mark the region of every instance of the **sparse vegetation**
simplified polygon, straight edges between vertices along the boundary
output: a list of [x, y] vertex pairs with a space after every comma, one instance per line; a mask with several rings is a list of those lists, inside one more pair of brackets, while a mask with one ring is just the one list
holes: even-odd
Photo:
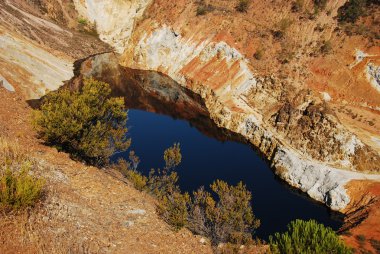
[[361, 234], [362, 235], [357, 235], [356, 238], [359, 242], [365, 242], [366, 241], [366, 237], [365, 236]]
[[141, 191], [145, 190], [146, 186], [147, 186], [148, 178], [137, 171], [137, 166], [133, 166], [133, 160], [139, 160], [137, 156], [131, 150], [129, 158], [130, 160], [131, 161], [127, 161], [121, 158], [115, 166], [116, 169], [123, 174], [123, 176], [127, 178], [133, 185], [136, 189]]
[[[341, 26], [347, 35], [360, 35], [370, 39], [371, 44], [374, 44], [374, 40], [379, 39], [380, 35], [378, 31], [378, 21], [376, 17], [376, 11], [380, 5], [380, 1], [376, 0], [351, 0], [346, 2], [343, 6], [338, 9], [338, 14], [337, 18]], [[360, 17], [365, 17], [368, 16], [371, 18], [358, 21]], [[368, 23], [369, 20], [374, 23]]]
[[201, 16], [207, 14], [209, 12], [213, 11], [214, 9], [214, 7], [212, 5], [208, 4], [206, 4], [204, 0], [201, 0], [197, 2], [198, 6], [197, 4], [196, 14], [197, 16]]
[[327, 0], [313, 0], [315, 6], [318, 10], [322, 10], [326, 8], [327, 2]]
[[249, 8], [250, 0], [239, 0], [239, 1], [236, 7], [236, 10], [240, 12], [247, 12], [248, 8]]
[[110, 98], [111, 90], [108, 84], [92, 79], [84, 79], [84, 83], [83, 88], [79, 91], [71, 91], [67, 88], [54, 92], [48, 94], [43, 100], [41, 108], [34, 112], [34, 124], [38, 132], [40, 138], [49, 144], [56, 146], [58, 149], [70, 152], [74, 156], [82, 159], [91, 164], [99, 165], [103, 165], [107, 163], [110, 156], [117, 152], [126, 150], [130, 144], [130, 140], [126, 138], [127, 127], [126, 129], [127, 113], [124, 107], [124, 102], [123, 98]]
[[10, 169], [6, 169], [0, 176], [0, 209], [11, 210], [24, 208], [32, 206], [41, 198], [42, 190], [44, 185], [44, 181], [30, 175], [30, 164], [26, 163], [22, 165], [21, 171], [13, 171]]
[[338, 21], [343, 22], [349, 22], [353, 23], [361, 16], [365, 15], [365, 7], [367, 3], [367, 0], [350, 0], [344, 4], [338, 11]]
[[149, 178], [148, 183], [150, 192], [159, 199], [163, 198], [167, 195], [169, 195], [180, 192], [180, 189], [177, 183], [178, 181], [178, 175], [174, 170], [181, 162], [182, 157], [179, 144], [174, 144], [173, 146], [165, 150], [164, 153], [165, 167], [162, 169], [158, 169], [156, 170], [152, 169], [149, 174]]
[[158, 209], [157, 209], [160, 216], [170, 225], [176, 230], [179, 230], [187, 225], [188, 217], [188, 207], [190, 203], [190, 197], [188, 193], [182, 194], [176, 190], [175, 192], [169, 193], [165, 195], [159, 200]]
[[304, 0], [297, 0], [293, 2], [292, 5], [292, 11], [295, 12], [299, 12], [303, 10], [304, 2]]
[[261, 60], [263, 58], [264, 54], [264, 49], [263, 51], [260, 47], [259, 49], [257, 49], [253, 56], [255, 56], [253, 57], [257, 60]]
[[88, 20], [82, 17], [81, 16], [78, 20], [78, 23], [81, 25], [86, 26], [88, 24]]
[[285, 35], [290, 26], [294, 23], [293, 22], [291, 19], [287, 18], [283, 18], [275, 25], [275, 29], [273, 33], [274, 37], [278, 39], [282, 39]]
[[37, 201], [41, 198], [44, 185], [44, 180], [32, 175], [32, 170], [37, 167], [36, 163], [25, 155], [25, 154], [16, 144], [7, 141], [3, 138], [0, 137], [0, 209], [3, 211], [8, 211], [22, 209], [34, 206]]
[[216, 194], [217, 198], [215, 201], [212, 194], [201, 188], [193, 194], [193, 198], [190, 211], [189, 224], [189, 228], [194, 232], [209, 237], [214, 244], [225, 242], [229, 242], [235, 244], [243, 244], [249, 242], [252, 238], [252, 234], [256, 228], [260, 226], [260, 221], [256, 219], [253, 213], [251, 205], [251, 194], [241, 182], [235, 186], [231, 186], [223, 181], [217, 180], [210, 186], [212, 191]]
[[331, 53], [332, 49], [332, 45], [330, 41], [324, 41], [322, 44], [321, 48], [320, 49], [321, 53], [323, 54], [327, 54]]
[[181, 162], [182, 158], [180, 144], [175, 144], [164, 151], [165, 167], [162, 169], [152, 170], [147, 178], [140, 173], [132, 166], [136, 156], [134, 153], [130, 154], [129, 161], [120, 160], [115, 167], [125, 175], [133, 184], [138, 190], [145, 190], [158, 199], [157, 211], [159, 215], [170, 225], [176, 230], [178, 230], [185, 226], [196, 233], [210, 238], [215, 246], [219, 243], [243, 244], [252, 241], [252, 234], [259, 225], [259, 221], [254, 217], [251, 205], [251, 194], [241, 182], [234, 186], [230, 186], [226, 182], [217, 180], [210, 187], [216, 197], [216, 199], [202, 187], [191, 196], [187, 193], [182, 193], [178, 184], [178, 175], [174, 170]]
[[288, 231], [284, 233], [277, 233], [273, 236], [270, 237], [270, 248], [273, 253], [298, 253], [311, 254], [315, 253], [324, 254], [334, 253], [345, 254], [349, 254], [353, 251], [347, 247], [331, 228], [327, 228], [322, 224], [320, 224], [313, 220], [307, 221], [297, 220], [291, 222], [288, 226]]
[[279, 53], [277, 57], [278, 61], [282, 64], [286, 64], [293, 60], [295, 54], [290, 47], [283, 47], [281, 51]]
[[371, 239], [370, 238], [370, 243], [373, 248], [378, 252], [376, 253], [380, 253], [380, 242], [379, 240]]

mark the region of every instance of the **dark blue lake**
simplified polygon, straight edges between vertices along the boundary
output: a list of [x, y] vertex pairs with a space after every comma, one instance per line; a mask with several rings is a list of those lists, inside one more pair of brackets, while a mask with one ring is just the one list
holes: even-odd
[[[176, 120], [169, 116], [137, 110], [129, 110], [129, 135], [132, 139], [132, 148], [140, 158], [139, 170], [147, 174], [151, 168], [162, 168], [164, 164], [163, 151], [174, 143], [179, 142], [181, 146], [182, 156], [182, 162], [178, 170], [180, 187], [184, 191], [192, 192], [202, 186], [209, 186], [215, 179], [221, 179], [231, 184], [235, 184], [242, 180], [253, 195], [253, 209], [256, 217], [261, 220], [261, 225], [255, 235], [267, 241], [269, 235], [275, 232], [286, 230], [286, 225], [291, 221], [297, 219], [314, 219], [336, 230], [341, 226], [341, 222], [336, 215], [332, 215], [326, 207], [314, 201], [278, 180], [265, 161], [248, 145], [236, 142], [226, 141], [222, 142], [210, 136], [205, 135], [196, 128], [192, 127], [190, 123], [184, 120]], [[128, 153], [117, 155], [128, 158]]]

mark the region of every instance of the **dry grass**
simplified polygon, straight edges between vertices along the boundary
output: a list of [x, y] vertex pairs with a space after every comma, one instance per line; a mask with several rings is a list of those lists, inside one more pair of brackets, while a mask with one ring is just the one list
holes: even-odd
[[28, 207], [32, 207], [41, 198], [45, 181], [32, 174], [38, 168], [38, 164], [32, 159], [27, 156], [27, 152], [20, 147], [17, 143], [9, 141], [1, 136], [0, 138], [0, 210], [7, 212], [13, 211]]

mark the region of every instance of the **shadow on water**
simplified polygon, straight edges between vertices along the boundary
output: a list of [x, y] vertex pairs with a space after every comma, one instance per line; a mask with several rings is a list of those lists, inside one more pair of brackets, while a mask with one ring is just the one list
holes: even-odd
[[[247, 143], [244, 137], [223, 128], [218, 127], [211, 118], [201, 97], [188, 89], [181, 86], [165, 75], [151, 71], [135, 70], [118, 66], [116, 57], [111, 54], [103, 54], [79, 61], [75, 66], [75, 73], [76, 77], [64, 86], [73, 89], [80, 88], [82, 78], [90, 76], [111, 84], [113, 96], [121, 96], [125, 98], [126, 107], [130, 109], [128, 122], [129, 132], [133, 142], [132, 147], [141, 158], [139, 169], [147, 174], [150, 168], [162, 166], [163, 161], [161, 152], [175, 142], [180, 142], [183, 156], [182, 164], [178, 171], [181, 189], [185, 191], [191, 192], [203, 185], [207, 187], [216, 179], [224, 180], [233, 185], [242, 180], [253, 194], [253, 207], [255, 215], [261, 220], [261, 225], [255, 234], [259, 237], [267, 240], [269, 235], [275, 232], [286, 230], [286, 226], [290, 221], [298, 218], [303, 219], [314, 219], [336, 230], [342, 225], [342, 217], [340, 213], [331, 212], [326, 206], [311, 199], [304, 193], [288, 185], [276, 176], [270, 168], [269, 163], [261, 154]], [[117, 154], [117, 157], [128, 157], [128, 153]], [[38, 106], [39, 101], [33, 101], [31, 105]]]

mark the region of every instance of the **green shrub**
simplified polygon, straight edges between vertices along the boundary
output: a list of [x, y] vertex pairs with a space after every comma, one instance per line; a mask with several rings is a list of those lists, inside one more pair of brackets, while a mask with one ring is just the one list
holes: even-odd
[[239, 1], [236, 7], [236, 10], [240, 12], [247, 12], [250, 2], [250, 0], [239, 0]]
[[277, 58], [281, 64], [286, 64], [293, 60], [294, 56], [295, 56], [295, 52], [293, 52], [290, 48], [284, 47], [283, 47], [281, 51], [279, 53], [277, 57]]
[[208, 12], [212, 12], [215, 8], [211, 5], [210, 4], [206, 4], [204, 0], [202, 0], [197, 2], [198, 4], [196, 11], [196, 15], [199, 16], [207, 14]]
[[[128, 162], [121, 158], [115, 166], [116, 169], [123, 174], [123, 176], [127, 178], [133, 185], [136, 189], [141, 191], [145, 190], [147, 186], [148, 178], [139, 172], [137, 170], [137, 166], [132, 165], [135, 162]], [[135, 159], [136, 155], [131, 150], [129, 158]]]
[[292, 11], [295, 12], [299, 12], [303, 10], [304, 2], [304, 0], [297, 0], [293, 2], [292, 5]]
[[0, 174], [0, 208], [4, 210], [15, 210], [33, 206], [41, 197], [44, 184], [44, 181], [40, 179], [29, 174], [31, 165], [29, 162], [26, 162], [22, 167], [21, 171], [13, 171], [8, 168]]
[[88, 24], [88, 20], [82, 17], [78, 18], [78, 23], [81, 25], [86, 26]]
[[332, 50], [332, 45], [330, 41], [324, 41], [320, 49], [321, 53], [324, 54], [329, 54]]
[[283, 18], [276, 24], [275, 25], [275, 31], [273, 31], [273, 34], [275, 38], [280, 39], [284, 37], [286, 33], [289, 28], [293, 23], [293, 20], [292, 20], [288, 18]]
[[264, 52], [262, 49], [258, 49], [254, 54], [255, 55], [253, 55], [256, 60], [261, 60], [263, 58]]
[[256, 219], [253, 213], [251, 203], [251, 194], [241, 182], [234, 186], [230, 186], [224, 181], [217, 180], [210, 186], [212, 190], [217, 196], [217, 200], [214, 200], [211, 194], [202, 188], [195, 192], [193, 198], [189, 215], [189, 228], [196, 233], [210, 238], [213, 244], [217, 244], [223, 242], [227, 242], [241, 244], [250, 241], [254, 230], [259, 227], [259, 220]]
[[179, 192], [173, 192], [163, 196], [159, 201], [158, 208], [157, 206], [158, 213], [164, 220], [176, 230], [180, 229], [187, 225], [188, 213], [188, 206], [190, 203], [190, 197], [187, 193], [183, 194]]
[[340, 254], [352, 253], [352, 250], [345, 246], [345, 245], [331, 228], [327, 228], [322, 224], [320, 224], [313, 220], [307, 221], [297, 220], [291, 222], [288, 226], [288, 231], [282, 234], [276, 233], [274, 237], [270, 236], [270, 248], [273, 253], [279, 253], [296, 254], [300, 253], [307, 254], [312, 254], [316, 253], [321, 254], [329, 254], [333, 253]]
[[207, 12], [207, 7], [204, 5], [199, 5], [196, 10], [196, 15], [198, 16], [205, 15]]
[[376, 250], [376, 253], [380, 253], [380, 240], [372, 239], [370, 239], [370, 243], [372, 247]]
[[158, 169], [156, 170], [152, 169], [149, 174], [148, 181], [148, 185], [151, 193], [159, 199], [160, 201], [164, 196], [169, 195], [175, 192], [180, 192], [180, 189], [177, 183], [178, 181], [178, 175], [174, 170], [181, 162], [182, 157], [180, 147], [181, 146], [177, 143], [165, 150], [164, 153], [165, 166], [164, 169]]
[[71, 153], [75, 156], [83, 159], [89, 163], [99, 165], [104, 165], [109, 161], [109, 157], [116, 152], [124, 151], [130, 146], [130, 140], [126, 138], [127, 127], [126, 129], [127, 113], [124, 107], [124, 102], [123, 98], [110, 98], [111, 90], [108, 84], [92, 79], [84, 79], [84, 83], [83, 88], [79, 91], [71, 91], [67, 88], [54, 92], [50, 93], [43, 99], [41, 109], [34, 112], [34, 123], [40, 137], [46, 142]]
[[315, 5], [317, 9], [321, 10], [325, 9], [325, 8], [327, 4], [327, 0], [313, 0], [314, 4]]
[[180, 144], [179, 143], [175, 143], [175, 144], [164, 151], [164, 157], [165, 165], [165, 169], [173, 169], [179, 165], [181, 163], [182, 157], [180, 146]]
[[32, 206], [41, 198], [44, 184], [44, 180], [30, 174], [30, 172], [34, 172], [38, 170], [38, 164], [33, 160], [27, 156], [27, 151], [23, 150], [17, 143], [11, 142], [0, 136], [0, 210], [7, 211], [21, 209]]
[[359, 242], [364, 243], [366, 241], [366, 237], [365, 236], [361, 234], [362, 235], [357, 235], [356, 238]]
[[367, 0], [348, 0], [343, 6], [338, 9], [338, 21], [340, 22], [344, 22], [353, 23], [360, 17], [364, 15], [365, 15], [365, 7], [367, 3]]

